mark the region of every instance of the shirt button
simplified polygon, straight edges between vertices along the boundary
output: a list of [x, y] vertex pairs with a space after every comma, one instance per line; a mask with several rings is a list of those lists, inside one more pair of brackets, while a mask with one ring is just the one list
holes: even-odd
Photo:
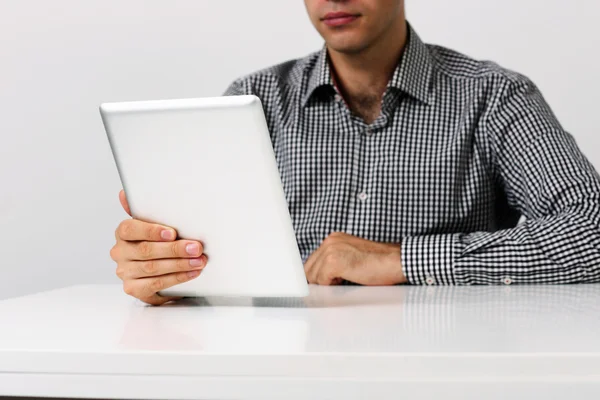
[[431, 285], [435, 284], [435, 281], [433, 277], [429, 276], [426, 279], [426, 283], [427, 285]]
[[365, 134], [368, 136], [372, 136], [373, 132], [371, 129], [372, 128], [366, 128], [365, 130]]
[[503, 283], [506, 285], [509, 285], [513, 283], [513, 281], [510, 277], [506, 277], [503, 279]]
[[359, 200], [364, 201], [368, 198], [368, 195], [364, 192], [362, 192], [358, 194], [358, 196]]
[[342, 101], [342, 98], [340, 94], [335, 94], [334, 99], [335, 97], [335, 101], [339, 102]]

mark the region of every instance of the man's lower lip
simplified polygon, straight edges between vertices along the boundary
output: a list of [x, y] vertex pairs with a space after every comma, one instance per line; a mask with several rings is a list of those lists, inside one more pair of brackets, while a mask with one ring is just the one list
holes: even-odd
[[348, 17], [343, 17], [326, 19], [325, 18], [324, 23], [329, 26], [339, 26], [348, 24], [352, 22], [358, 18], [358, 16], [346, 16]]

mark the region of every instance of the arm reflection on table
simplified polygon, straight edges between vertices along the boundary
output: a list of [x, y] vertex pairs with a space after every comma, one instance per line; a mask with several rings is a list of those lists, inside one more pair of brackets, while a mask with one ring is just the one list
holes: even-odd
[[424, 287], [416, 286], [367, 287], [357, 286], [311, 286], [309, 296], [305, 298], [234, 298], [218, 297], [190, 298], [174, 304], [160, 307], [134, 306], [120, 342], [121, 347], [134, 350], [189, 351], [246, 354], [254, 353], [289, 354], [320, 352], [434, 352], [523, 351], [548, 350], [548, 340], [560, 341], [560, 335], [569, 335], [569, 349], [577, 348], [578, 338], [582, 347], [600, 332], [600, 285], [522, 286], [509, 287], [489, 286], [455, 287], [449, 286]]

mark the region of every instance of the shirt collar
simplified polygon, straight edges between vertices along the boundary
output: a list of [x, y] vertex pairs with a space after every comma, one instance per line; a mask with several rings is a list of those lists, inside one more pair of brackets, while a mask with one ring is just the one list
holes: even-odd
[[303, 107], [308, 101], [313, 94], [315, 90], [323, 86], [328, 86], [334, 89], [334, 85], [329, 65], [327, 49], [325, 44], [319, 52], [316, 61], [309, 70], [309, 74], [307, 88], [302, 100]]
[[[415, 98], [427, 104], [431, 104], [430, 93], [430, 86], [432, 75], [432, 63], [431, 56], [427, 47], [417, 34], [408, 22], [408, 39], [405, 48], [395, 69], [391, 79], [388, 83], [388, 87], [392, 87], [398, 89]], [[302, 105], [306, 104], [317, 88], [324, 86], [334, 87], [333, 81], [329, 65], [326, 46], [324, 45], [318, 54], [316, 61], [309, 73], [308, 83], [307, 88], [302, 100]]]

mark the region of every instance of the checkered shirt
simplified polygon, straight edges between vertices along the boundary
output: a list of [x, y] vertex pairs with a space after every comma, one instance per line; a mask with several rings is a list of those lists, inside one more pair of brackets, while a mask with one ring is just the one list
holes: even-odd
[[447, 48], [423, 43], [410, 23], [407, 44], [385, 91], [379, 117], [369, 125], [350, 110], [333, 81], [326, 47], [301, 59], [293, 60], [241, 77], [232, 83], [224, 95], [256, 94], [261, 100], [300, 251], [304, 262], [330, 233], [339, 231], [377, 242], [401, 243], [401, 264], [410, 284], [444, 285], [558, 283], [600, 282], [600, 177], [570, 134], [563, 129], [532, 80], [489, 61], [477, 61]]

